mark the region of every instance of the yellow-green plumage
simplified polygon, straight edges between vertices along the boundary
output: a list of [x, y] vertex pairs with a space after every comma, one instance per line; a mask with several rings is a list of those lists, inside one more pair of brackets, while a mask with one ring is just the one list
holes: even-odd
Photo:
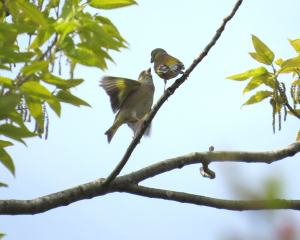
[[168, 80], [175, 77], [179, 74], [182, 74], [184, 69], [185, 69], [184, 65], [181, 61], [174, 57], [168, 54], [164, 49], [158, 48], [154, 49], [151, 53], [151, 63], [154, 62], [154, 69], [158, 76], [164, 80], [165, 85], [164, 90], [166, 89], [166, 85], [167, 81]]
[[155, 88], [153, 82], [151, 72], [151, 68], [146, 71], [142, 71], [137, 81], [129, 79], [113, 77], [104, 77], [101, 81], [100, 87], [101, 85], [110, 97], [111, 104], [113, 112], [115, 113], [118, 111], [113, 124], [105, 133], [108, 138], [108, 142], [110, 142], [116, 132], [121, 125], [127, 122], [129, 126], [135, 126], [134, 123], [138, 121], [142, 122], [141, 119], [150, 111], [153, 101], [153, 97]]

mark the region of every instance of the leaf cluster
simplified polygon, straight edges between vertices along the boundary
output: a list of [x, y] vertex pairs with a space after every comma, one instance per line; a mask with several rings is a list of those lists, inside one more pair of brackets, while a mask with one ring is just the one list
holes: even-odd
[[[272, 109], [273, 127], [273, 131], [275, 134], [275, 115], [278, 114], [278, 120], [279, 130], [281, 130], [281, 110], [284, 109], [284, 120], [286, 120], [286, 115], [288, 113], [300, 119], [300, 109], [297, 109], [297, 104], [300, 104], [300, 39], [292, 40], [288, 39], [292, 46], [298, 54], [298, 56], [284, 61], [281, 58], [274, 61], [275, 55], [258, 37], [252, 35], [252, 41], [256, 52], [249, 52], [250, 56], [257, 61], [271, 67], [272, 71], [268, 71], [264, 66], [249, 70], [243, 73], [227, 77], [229, 79], [239, 81], [250, 80], [244, 89], [243, 94], [252, 90], [261, 85], [268, 86], [269, 90], [258, 91], [246, 102], [241, 106], [258, 103], [267, 98], [270, 98], [270, 102]], [[291, 83], [290, 91], [293, 102], [293, 107], [290, 106], [287, 96], [285, 83], [279, 82], [278, 77], [284, 73], [293, 73], [293, 77], [297, 77], [297, 80]], [[300, 130], [297, 137], [298, 142], [300, 139]], [[279, 66], [279, 69], [275, 69], [274, 63]]]
[[[76, 106], [90, 106], [87, 102], [73, 95], [70, 90], [82, 83], [85, 79], [74, 79], [73, 74], [77, 64], [89, 67], [95, 67], [103, 71], [107, 68], [107, 60], [114, 61], [109, 54], [109, 50], [119, 51], [123, 48], [128, 48], [128, 44], [110, 20], [97, 14], [93, 16], [85, 9], [91, 7], [101, 9], [113, 9], [137, 4], [132, 0], [90, 0], [81, 4], [82, 0], [54, 0], [44, 1], [12, 0], [8, 1], [0, 0], [0, 122], [0, 161], [14, 176], [15, 168], [12, 160], [5, 148], [14, 144], [10, 141], [4, 140], [5, 139], [18, 141], [26, 145], [24, 138], [44, 135], [47, 139], [49, 119], [47, 110], [49, 106], [59, 117], [61, 113], [61, 101]], [[62, 57], [66, 58], [70, 68], [70, 79], [64, 79], [54, 74], [53, 67], [59, 65], [59, 76], [61, 72], [60, 61]], [[20, 49], [19, 39], [22, 34], [28, 34], [29, 42], [27, 49]], [[21, 69], [15, 79], [5, 77], [5, 71], [10, 71], [17, 66]], [[25, 124], [33, 118], [35, 122], [35, 130], [29, 130]], [[7, 186], [3, 182], [0, 186]]]

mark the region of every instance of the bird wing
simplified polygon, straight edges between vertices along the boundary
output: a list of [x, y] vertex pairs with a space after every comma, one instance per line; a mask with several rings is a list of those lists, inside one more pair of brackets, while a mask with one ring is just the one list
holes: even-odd
[[119, 110], [130, 93], [138, 89], [141, 85], [142, 84], [138, 81], [124, 78], [113, 77], [107, 76], [100, 81], [100, 85], [106, 92], [110, 97], [111, 106], [114, 113], [115, 113]]
[[158, 66], [158, 67], [156, 71], [156, 72], [161, 73], [168, 74], [170, 72], [170, 68], [164, 63], [162, 65]]
[[177, 75], [184, 72], [181, 70], [185, 69], [184, 64], [178, 60], [172, 60], [167, 62], [167, 63], [168, 64], [164, 63], [158, 67], [156, 72], [166, 74], [172, 74]]
[[184, 72], [181, 70], [185, 69], [184, 64], [180, 61], [178, 60], [176, 61], [172, 60], [174, 61], [170, 61], [168, 64], [169, 67], [171, 72], [175, 73], [176, 74], [180, 74]]

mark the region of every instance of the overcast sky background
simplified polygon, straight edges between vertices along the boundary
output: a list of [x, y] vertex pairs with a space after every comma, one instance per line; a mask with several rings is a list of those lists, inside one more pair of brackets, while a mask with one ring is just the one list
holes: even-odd
[[[299, 38], [299, 0], [244, 1], [234, 17], [227, 25], [221, 37], [203, 61], [190, 75], [188, 79], [162, 107], [153, 121], [151, 137], [142, 139], [121, 174], [126, 174], [166, 159], [191, 153], [206, 151], [213, 145], [216, 150], [263, 151], [276, 150], [295, 142], [300, 121], [290, 115], [282, 125], [282, 131], [272, 134], [272, 110], [268, 99], [260, 104], [239, 108], [256, 92], [241, 94], [248, 81], [238, 82], [225, 78], [262, 65], [251, 58], [248, 52], [254, 52], [250, 34], [257, 35], [275, 54], [275, 59], [285, 59], [298, 56], [287, 40]], [[299, 211], [256, 211], [235, 212], [125, 194], [114, 193], [79, 202], [32, 216], [0, 216], [0, 232], [7, 233], [5, 240], [26, 239], [36, 240], [65, 239], [207, 239], [259, 239], [276, 239], [274, 229], [290, 222], [300, 223]], [[84, 78], [85, 82], [71, 92], [92, 105], [92, 108], [84, 107], [78, 108], [63, 103], [60, 120], [49, 108], [50, 122], [49, 137], [47, 141], [36, 138], [26, 140], [28, 148], [18, 143], [8, 149], [16, 165], [16, 179], [6, 169], [0, 166], [1, 182], [9, 183], [9, 188], [0, 188], [1, 199], [32, 199], [108, 176], [121, 159], [132, 138], [132, 131], [125, 125], [120, 127], [109, 146], [104, 132], [112, 125], [114, 118], [108, 97], [102, 88], [98, 87], [99, 81], [106, 73], [96, 69], [77, 65], [74, 78]], [[225, 1], [221, 0], [208, 1], [138, 0], [139, 5], [108, 11], [88, 8], [84, 10], [107, 17], [114, 23], [122, 35], [130, 44], [130, 49], [111, 53], [116, 64], [110, 63], [107, 75], [136, 79], [141, 71], [153, 66], [150, 62], [150, 52], [159, 47], [181, 60], [187, 68], [210, 41], [226, 16], [230, 13], [236, 1], [232, 0]], [[169, 172], [144, 181], [141, 185], [225, 199], [245, 199], [249, 189], [256, 195], [264, 194], [267, 182], [275, 178], [281, 181], [282, 199], [300, 199], [299, 182], [299, 155], [271, 164], [213, 163], [209, 166], [216, 172], [216, 179], [210, 180], [201, 176], [199, 172], [200, 165], [193, 165]], [[154, 99], [155, 103], [163, 93], [163, 80], [153, 74], [156, 89]], [[68, 78], [69, 67], [63, 62], [62, 77]], [[288, 86], [293, 80], [290, 74], [280, 78]], [[237, 184], [246, 191], [237, 191]], [[263, 86], [257, 90], [268, 90]], [[167, 82], [169, 87], [174, 79]]]

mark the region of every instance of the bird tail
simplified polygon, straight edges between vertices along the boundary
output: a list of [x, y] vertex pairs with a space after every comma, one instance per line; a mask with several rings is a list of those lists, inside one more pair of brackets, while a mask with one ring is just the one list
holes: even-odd
[[118, 128], [117, 126], [117, 128], [113, 126], [112, 127], [108, 129], [105, 133], [106, 136], [107, 134], [108, 142], [109, 143], [110, 143], [112, 139]]

